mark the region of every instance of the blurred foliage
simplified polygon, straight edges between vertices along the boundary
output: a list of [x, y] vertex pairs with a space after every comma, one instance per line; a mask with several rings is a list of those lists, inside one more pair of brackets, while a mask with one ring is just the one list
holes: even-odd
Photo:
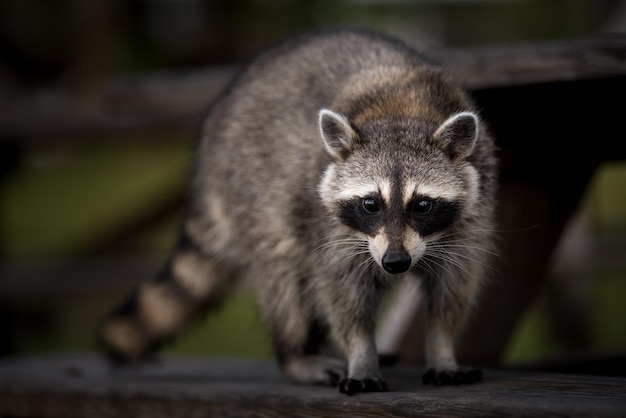
[[588, 203], [596, 213], [594, 220], [596, 233], [604, 235], [624, 235], [626, 232], [626, 164], [623, 162], [607, 162], [597, 172], [594, 183], [589, 196]]
[[[552, 335], [544, 307], [539, 302], [533, 305], [521, 319], [504, 355], [502, 361], [503, 365], [515, 365], [526, 364], [547, 359], [555, 359], [562, 355], [565, 359], [574, 359], [578, 356], [589, 355], [597, 357], [622, 355], [626, 346], [626, 331], [622, 319], [626, 313], [623, 302], [624, 295], [626, 295], [626, 283], [624, 271], [598, 271], [588, 278], [591, 284], [590, 305], [590, 321], [587, 325], [590, 333], [589, 346], [584, 348], [582, 353], [580, 348], [564, 347], [557, 342]], [[586, 324], [579, 324], [582, 328]]]
[[71, 257], [105, 238], [128, 218], [135, 219], [148, 212], [161, 201], [179, 193], [184, 187], [190, 150], [189, 141], [174, 140], [167, 138], [134, 139], [90, 138], [89, 141], [81, 141], [61, 146], [35, 148], [25, 152], [19, 169], [8, 178], [3, 189], [3, 198], [0, 205], [3, 223], [2, 245], [4, 256], [11, 258], [38, 257]]
[[[577, 277], [568, 285], [588, 288], [589, 322], [577, 324], [589, 334], [589, 346], [584, 349], [591, 353], [610, 355], [624, 351], [626, 347], [626, 329], [621, 318], [626, 315], [626, 306], [623, 301], [626, 290], [626, 270], [614, 268], [604, 268], [596, 270], [591, 270], [589, 276], [582, 279], [586, 282], [579, 283]], [[623, 237], [626, 233], [626, 162], [614, 161], [605, 163], [599, 168], [588, 189], [583, 204], [587, 206], [592, 214], [591, 237]], [[555, 358], [559, 355], [569, 356], [578, 354], [574, 348], [559, 345], [551, 331], [543, 295], [539, 295], [534, 304], [519, 321], [516, 332], [510, 342], [503, 359], [503, 364], [517, 364], [545, 358]]]

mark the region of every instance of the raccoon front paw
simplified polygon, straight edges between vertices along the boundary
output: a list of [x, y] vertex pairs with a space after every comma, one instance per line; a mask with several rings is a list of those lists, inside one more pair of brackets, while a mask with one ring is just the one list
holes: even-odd
[[349, 378], [345, 378], [339, 381], [338, 387], [340, 392], [349, 395], [353, 395], [360, 392], [382, 392], [387, 391], [387, 385], [385, 381], [377, 377], [367, 378], [360, 380]]
[[478, 382], [482, 379], [482, 374], [481, 370], [473, 369], [450, 371], [440, 371], [438, 372], [433, 369], [430, 369], [422, 376], [423, 384], [433, 384], [437, 386], [469, 384]]

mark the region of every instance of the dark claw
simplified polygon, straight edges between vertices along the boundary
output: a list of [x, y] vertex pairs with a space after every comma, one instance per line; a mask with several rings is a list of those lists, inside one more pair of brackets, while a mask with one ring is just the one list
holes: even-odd
[[344, 378], [346, 379], [342, 379], [339, 383], [339, 390], [340, 392], [348, 395], [352, 395], [358, 392], [359, 392], [360, 386], [360, 381], [359, 381], [352, 379]]
[[363, 392], [383, 392], [387, 391], [387, 384], [383, 380], [377, 379], [365, 379], [363, 382]]
[[477, 369], [473, 369], [453, 371], [445, 371], [437, 372], [433, 369], [429, 369], [423, 376], [423, 384], [433, 384], [437, 386], [469, 384], [479, 382], [482, 377], [482, 372]]
[[368, 378], [363, 380], [359, 380], [348, 378], [344, 378], [339, 383], [339, 392], [349, 395], [353, 395], [360, 392], [382, 392], [387, 391], [387, 384], [383, 380], [376, 378]]

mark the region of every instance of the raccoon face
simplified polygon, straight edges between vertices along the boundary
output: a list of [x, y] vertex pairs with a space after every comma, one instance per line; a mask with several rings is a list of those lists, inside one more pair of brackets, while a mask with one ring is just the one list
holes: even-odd
[[402, 131], [390, 132], [375, 130], [376, 137], [370, 132], [356, 131], [345, 117], [324, 108], [320, 113], [320, 129], [326, 150], [333, 158], [322, 179], [319, 189], [323, 203], [336, 220], [366, 241], [372, 258], [389, 274], [405, 273], [422, 257], [429, 243], [437, 240], [450, 231], [462, 215], [462, 211], [475, 202], [478, 191], [478, 172], [464, 161], [472, 152], [478, 133], [477, 117], [473, 113], [465, 112], [453, 115], [439, 127], [432, 127], [417, 138], [402, 138]]

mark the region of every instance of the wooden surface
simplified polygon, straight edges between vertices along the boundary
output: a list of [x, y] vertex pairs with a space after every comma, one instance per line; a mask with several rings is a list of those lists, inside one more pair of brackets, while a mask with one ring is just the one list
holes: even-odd
[[385, 393], [369, 393], [348, 397], [339, 393], [335, 388], [292, 385], [284, 380], [272, 362], [170, 358], [142, 369], [112, 371], [96, 355], [42, 357], [0, 362], [0, 417], [92, 417], [171, 417], [288, 416], [292, 417], [333, 416], [349, 417], [458, 416], [624, 416], [626, 412], [626, 379], [489, 370], [484, 371], [484, 381], [474, 385], [454, 387], [435, 387], [421, 385], [421, 369], [396, 367], [383, 369], [391, 390]]

